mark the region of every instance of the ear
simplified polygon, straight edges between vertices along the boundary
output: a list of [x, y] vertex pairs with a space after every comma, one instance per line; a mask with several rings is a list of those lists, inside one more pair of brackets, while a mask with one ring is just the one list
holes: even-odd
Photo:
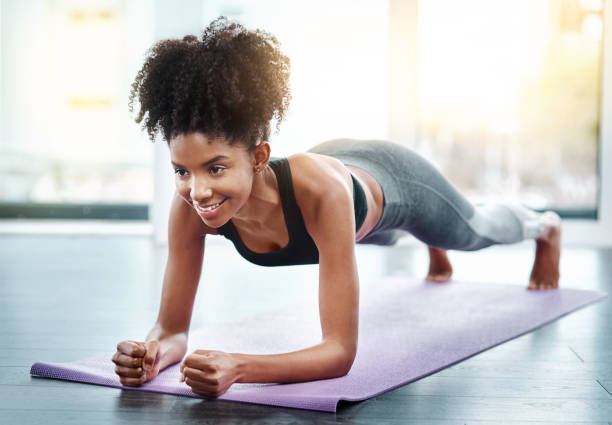
[[256, 147], [253, 153], [254, 157], [254, 167], [258, 168], [262, 168], [268, 163], [271, 151], [269, 143], [266, 141], [261, 141]]

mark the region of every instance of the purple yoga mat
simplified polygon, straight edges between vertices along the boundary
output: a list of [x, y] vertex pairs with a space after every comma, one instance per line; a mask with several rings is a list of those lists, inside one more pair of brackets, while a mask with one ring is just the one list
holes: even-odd
[[[218, 399], [335, 412], [339, 400], [360, 401], [422, 378], [489, 348], [531, 331], [577, 309], [604, 298], [608, 295], [597, 291], [566, 288], [546, 291], [528, 291], [523, 285], [495, 284], [455, 281], [439, 284], [408, 277], [393, 276], [362, 286], [360, 296], [359, 344], [357, 355], [349, 374], [340, 378], [287, 384], [235, 384]], [[190, 333], [188, 354], [199, 348], [254, 354], [269, 354], [293, 351], [319, 343], [321, 334], [316, 303], [302, 303], [287, 309], [269, 312], [241, 322], [210, 326]], [[114, 372], [113, 351], [101, 356], [65, 363], [34, 363], [30, 373], [35, 376], [90, 383], [131, 390], [148, 391], [203, 398], [190, 391], [190, 387], [179, 381], [179, 363], [164, 370], [154, 380], [136, 388], [122, 386]]]

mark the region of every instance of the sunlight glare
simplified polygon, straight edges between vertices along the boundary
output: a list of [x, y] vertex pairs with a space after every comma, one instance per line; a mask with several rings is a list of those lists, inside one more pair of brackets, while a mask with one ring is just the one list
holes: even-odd
[[581, 29], [583, 34], [592, 40], [597, 41], [601, 39], [603, 31], [603, 24], [602, 20], [600, 16], [596, 14], [588, 14], [583, 20]]
[[520, 88], [525, 77], [536, 71], [542, 59], [546, 43], [547, 27], [540, 25], [547, 20], [547, 10], [545, 2], [533, 2], [529, 0], [519, 0], [511, 2], [492, 2], [485, 0], [468, 0], [460, 2], [444, 0], [431, 0], [419, 3], [419, 102], [424, 109], [439, 108], [456, 109], [461, 112], [461, 120], [469, 118], [479, 121], [485, 120], [499, 123], [507, 133], [509, 128], [516, 128], [514, 124], [518, 106]]

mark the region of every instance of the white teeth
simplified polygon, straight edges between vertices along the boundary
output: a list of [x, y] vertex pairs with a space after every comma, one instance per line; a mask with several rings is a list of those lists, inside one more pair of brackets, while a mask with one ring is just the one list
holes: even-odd
[[203, 208], [198, 206], [198, 207], [201, 211], [208, 212], [213, 210], [217, 208], [222, 202], [215, 204], [209, 207]]

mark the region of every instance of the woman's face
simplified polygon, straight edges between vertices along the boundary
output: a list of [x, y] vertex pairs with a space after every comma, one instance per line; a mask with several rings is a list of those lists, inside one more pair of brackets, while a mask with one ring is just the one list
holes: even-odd
[[248, 153], [246, 147], [240, 142], [230, 146], [228, 141], [222, 138], [210, 138], [202, 133], [190, 133], [179, 135], [171, 139], [169, 144], [171, 160], [175, 173], [175, 181], [177, 193], [196, 210], [205, 223], [211, 227], [217, 228], [223, 225], [235, 215], [247, 201], [251, 193], [255, 172], [254, 168], [256, 161], [254, 155]]

